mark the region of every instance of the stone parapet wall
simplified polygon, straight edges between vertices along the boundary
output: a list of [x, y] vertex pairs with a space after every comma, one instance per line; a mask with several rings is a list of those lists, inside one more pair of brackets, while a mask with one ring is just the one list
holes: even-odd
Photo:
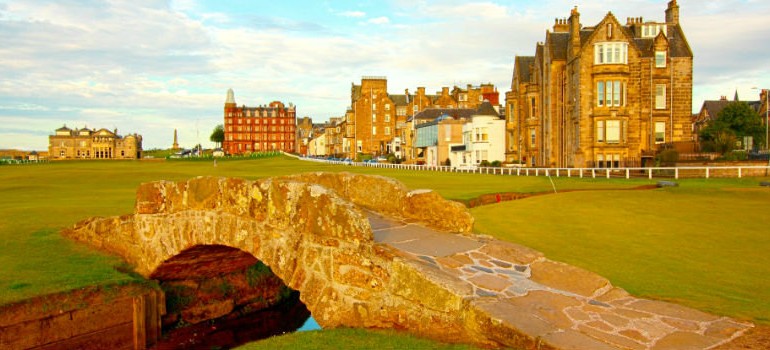
[[456, 233], [471, 233], [474, 219], [466, 209], [460, 204], [452, 201], [448, 201], [432, 190], [417, 190], [409, 191], [405, 185], [393, 179], [380, 176], [366, 175], [347, 173], [325, 173], [320, 172], [294, 175], [281, 178], [304, 182], [319, 184], [334, 191], [341, 197], [367, 209], [391, 216], [422, 223], [431, 228]]
[[158, 289], [148, 285], [132, 284], [121, 286], [109, 286], [91, 287], [79, 290], [43, 296], [4, 306], [0, 310], [0, 349], [82, 349], [86, 350], [115, 349], [143, 349], [156, 343], [160, 336], [160, 317], [164, 310], [163, 293]]

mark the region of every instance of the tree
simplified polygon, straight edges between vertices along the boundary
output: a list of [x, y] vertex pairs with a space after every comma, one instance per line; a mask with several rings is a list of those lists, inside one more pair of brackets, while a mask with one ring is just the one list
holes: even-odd
[[210, 137], [210, 141], [217, 143], [218, 148], [219, 146], [220, 148], [225, 138], [224, 132], [224, 128], [222, 124], [220, 124], [215, 127]]
[[735, 148], [736, 141], [742, 141], [745, 136], [749, 136], [753, 138], [755, 145], [764, 144], [764, 132], [760, 115], [749, 106], [747, 102], [735, 101], [726, 105], [724, 109], [718, 114], [717, 118], [709, 123], [707, 127], [701, 130], [699, 137], [705, 144], [712, 146], [713, 150], [724, 153], [730, 151]]

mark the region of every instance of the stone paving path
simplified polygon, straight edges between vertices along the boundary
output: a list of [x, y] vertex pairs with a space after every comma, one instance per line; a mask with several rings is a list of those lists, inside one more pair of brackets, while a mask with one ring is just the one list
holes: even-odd
[[655, 349], [711, 349], [730, 342], [741, 335], [753, 325], [687, 308], [676, 304], [633, 297], [622, 289], [612, 286], [608, 280], [591, 272], [569, 265], [549, 260], [541, 253], [525, 247], [481, 236], [465, 236], [439, 232], [417, 225], [386, 218], [370, 212], [369, 219], [376, 241], [396, 248], [402, 257], [426, 269], [437, 270], [431, 276], [447, 279], [445, 286], [464, 286], [454, 291], [473, 300], [475, 307], [499, 325], [499, 341], [504, 344], [510, 344], [506, 337], [518, 338], [527, 337], [538, 347], [562, 349]]

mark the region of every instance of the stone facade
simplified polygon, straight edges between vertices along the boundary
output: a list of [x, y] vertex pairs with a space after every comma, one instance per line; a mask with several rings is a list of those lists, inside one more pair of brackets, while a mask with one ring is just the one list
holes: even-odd
[[535, 56], [515, 58], [511, 92], [506, 94], [507, 114], [507, 161], [542, 167], [612, 167], [645, 165], [664, 144], [694, 142], [691, 127], [693, 55], [679, 22], [679, 5], [675, 0], [669, 2], [664, 22], [645, 21], [641, 18], [629, 18], [624, 25], [610, 12], [595, 26], [583, 28], [577, 8], [573, 9], [568, 19], [557, 19], [552, 31], [547, 31], [545, 42], [537, 45]]
[[308, 155], [308, 148], [310, 140], [312, 140], [313, 136], [313, 127], [312, 118], [306, 116], [302, 118], [297, 120], [297, 143], [296, 148], [299, 154], [304, 155]]
[[49, 155], [51, 160], [82, 159], [140, 159], [142, 156], [142, 136], [137, 134], [131, 134], [124, 136], [118, 135], [117, 130], [111, 131], [104, 129], [72, 129], [65, 126], [56, 130], [54, 135], [49, 135]]
[[463, 89], [456, 86], [451, 90], [446, 86], [434, 95], [426, 94], [425, 87], [418, 87], [416, 93], [411, 94], [407, 88], [403, 94], [388, 94], [387, 77], [363, 77], [360, 85], [352, 84], [351, 91], [351, 108], [347, 111], [345, 119], [346, 125], [345, 142], [349, 147], [345, 148], [346, 156], [355, 159], [357, 153], [377, 155], [392, 153], [401, 158], [410, 161], [417, 159], [416, 150], [413, 146], [416, 138], [414, 116], [429, 108], [444, 109], [477, 109], [485, 99], [496, 104], [499, 99], [497, 89], [491, 84], [483, 84], [477, 87], [470, 85]]
[[[434, 332], [431, 336], [454, 341], [466, 341], [456, 308], [462, 305], [462, 298], [442, 290], [441, 286], [421, 276], [414, 266], [397, 258], [389, 248], [374, 244], [372, 230], [364, 210], [376, 210], [387, 215], [421, 223], [436, 230], [470, 233], [473, 222], [472, 216], [461, 204], [445, 200], [432, 191], [408, 191], [401, 183], [378, 176], [315, 173], [256, 181], [216, 178], [198, 178], [177, 183], [165, 181], [143, 184], [138, 190], [134, 214], [117, 217], [88, 219], [63, 232], [66, 236], [119, 255], [135, 266], [138, 273], [149, 277], [162, 265], [188, 248], [201, 245], [225, 245], [247, 252], [266, 264], [290, 287], [301, 292], [301, 299], [312, 312], [317, 322], [324, 327], [342, 326], [422, 329], [421, 333]], [[406, 285], [421, 291], [418, 295], [404, 295]]]
[[229, 154], [243, 154], [255, 152], [274, 151], [295, 152], [297, 136], [296, 106], [290, 104], [286, 107], [282, 102], [274, 101], [267, 106], [251, 107], [244, 106], [238, 107], [235, 101], [233, 91], [229, 88], [224, 108], [224, 123], [225, 139], [223, 143], [223, 149]]

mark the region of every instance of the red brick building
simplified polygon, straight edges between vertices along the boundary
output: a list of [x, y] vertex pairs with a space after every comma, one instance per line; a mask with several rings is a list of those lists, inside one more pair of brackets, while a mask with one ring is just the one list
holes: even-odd
[[296, 152], [296, 106], [291, 104], [287, 107], [281, 102], [275, 101], [266, 106], [250, 107], [243, 105], [239, 107], [235, 103], [233, 89], [228, 89], [227, 98], [224, 108], [224, 117], [225, 139], [222, 147], [227, 154], [237, 155], [255, 152], [274, 151]]

